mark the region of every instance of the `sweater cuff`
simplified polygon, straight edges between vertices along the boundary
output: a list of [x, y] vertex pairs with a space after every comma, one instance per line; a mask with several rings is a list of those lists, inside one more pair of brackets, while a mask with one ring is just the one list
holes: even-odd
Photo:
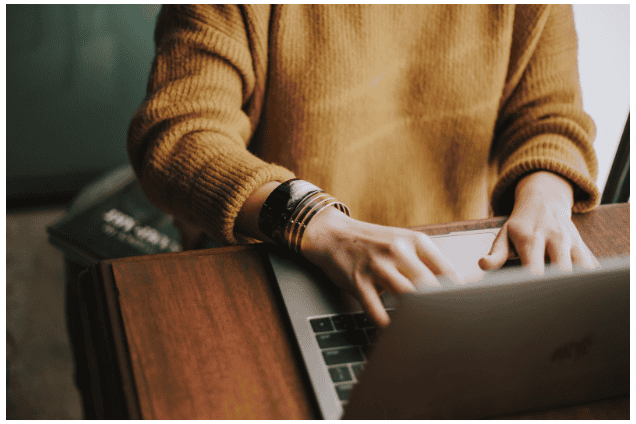
[[596, 158], [593, 154], [585, 158], [576, 144], [569, 139], [560, 135], [544, 134], [531, 139], [504, 161], [501, 166], [498, 180], [493, 189], [491, 204], [495, 215], [509, 215], [514, 205], [514, 195], [517, 182], [522, 178], [532, 172], [543, 170], [555, 173], [566, 179], [573, 185], [574, 193], [574, 203], [572, 211], [576, 213], [588, 212], [600, 203], [600, 194], [595, 182], [597, 170], [597, 163]]
[[249, 242], [250, 239], [237, 237], [234, 233], [234, 224], [241, 207], [254, 190], [269, 182], [276, 181], [282, 182], [295, 177], [292, 172], [280, 166], [269, 164], [252, 155], [246, 150], [236, 148], [221, 153], [201, 171], [194, 185], [191, 196], [194, 215], [198, 217], [211, 216], [210, 211], [214, 210], [215, 220], [205, 220], [198, 223], [206, 232], [216, 239], [226, 244], [241, 244]]

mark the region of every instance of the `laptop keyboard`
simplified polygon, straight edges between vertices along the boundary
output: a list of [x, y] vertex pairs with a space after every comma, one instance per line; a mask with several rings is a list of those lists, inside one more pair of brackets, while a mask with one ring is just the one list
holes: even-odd
[[[372, 322], [363, 312], [354, 314], [344, 314], [316, 317], [309, 320], [322, 354], [323, 359], [340, 400], [345, 403], [351, 390], [363, 368], [368, 353], [378, 331]], [[386, 311], [391, 315], [392, 309]]]

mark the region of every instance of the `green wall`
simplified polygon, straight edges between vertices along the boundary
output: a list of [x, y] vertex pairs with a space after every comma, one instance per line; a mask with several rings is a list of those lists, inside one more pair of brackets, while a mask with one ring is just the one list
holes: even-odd
[[11, 200], [74, 193], [90, 180], [105, 171], [126, 163], [126, 133], [129, 120], [143, 98], [150, 66], [154, 55], [153, 33], [156, 17], [160, 7], [156, 5], [7, 5], [6, 22], [7, 103], [6, 110], [7, 133], [6, 158], [8, 207]]

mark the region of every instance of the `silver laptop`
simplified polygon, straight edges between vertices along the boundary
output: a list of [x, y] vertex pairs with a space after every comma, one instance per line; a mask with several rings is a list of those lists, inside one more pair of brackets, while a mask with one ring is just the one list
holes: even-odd
[[380, 335], [356, 301], [336, 287], [316, 268], [301, 258], [277, 251], [270, 254], [270, 260], [321, 412], [324, 419], [353, 418], [483, 418], [625, 395], [629, 394], [629, 258], [602, 262], [601, 270], [590, 271], [577, 269], [570, 275], [548, 267], [543, 277], [533, 276], [526, 270], [515, 267], [489, 273], [480, 270], [476, 262], [489, 251], [498, 228], [450, 234], [433, 238], [436, 244], [470, 284], [463, 286], [453, 286], [442, 281], [442, 287], [396, 298], [388, 294], [382, 298], [393, 321]]

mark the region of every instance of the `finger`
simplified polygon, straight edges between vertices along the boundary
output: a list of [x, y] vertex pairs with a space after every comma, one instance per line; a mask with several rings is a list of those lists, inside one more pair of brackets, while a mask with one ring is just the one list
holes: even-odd
[[510, 232], [510, 237], [519, 254], [522, 266], [526, 266], [530, 268], [531, 273], [538, 275], [543, 275], [545, 268], [545, 251], [546, 247], [545, 238], [540, 232], [536, 232], [531, 236], [517, 236], [515, 232]]
[[386, 327], [389, 324], [390, 320], [389, 316], [385, 309], [378, 292], [374, 289], [373, 284], [361, 284], [358, 289], [358, 299], [364, 310], [377, 325], [382, 328]]
[[417, 256], [414, 259], [407, 262], [404, 262], [398, 265], [398, 270], [418, 288], [431, 287], [439, 287], [440, 283], [435, 276], [432, 271], [423, 264]]
[[394, 294], [407, 293], [416, 291], [416, 289], [412, 282], [395, 268], [392, 264], [382, 262], [370, 269], [370, 273], [375, 281], [383, 287], [387, 289]]
[[431, 239], [421, 233], [416, 244], [416, 253], [425, 266], [426, 266], [435, 274], [441, 274], [446, 275], [453, 283], [462, 285], [465, 284], [464, 280], [458, 272], [454, 268], [450, 261], [445, 257]]
[[489, 254], [479, 260], [479, 265], [482, 270], [486, 271], [501, 268], [508, 258], [510, 251], [508, 237], [508, 225], [503, 225], [494, 241]]
[[429, 287], [439, 287], [440, 283], [439, 282], [431, 270], [427, 267], [424, 264], [416, 254], [415, 250], [410, 250], [401, 260], [397, 265], [397, 269], [401, 273], [418, 288]]
[[591, 269], [600, 268], [600, 263], [581, 238], [580, 241], [573, 244], [571, 256], [574, 263], [579, 265], [586, 269]]
[[551, 238], [547, 243], [547, 251], [551, 262], [559, 267], [560, 270], [567, 272], [572, 272], [572, 256], [571, 258], [572, 246], [569, 237], [563, 237], [561, 238]]

